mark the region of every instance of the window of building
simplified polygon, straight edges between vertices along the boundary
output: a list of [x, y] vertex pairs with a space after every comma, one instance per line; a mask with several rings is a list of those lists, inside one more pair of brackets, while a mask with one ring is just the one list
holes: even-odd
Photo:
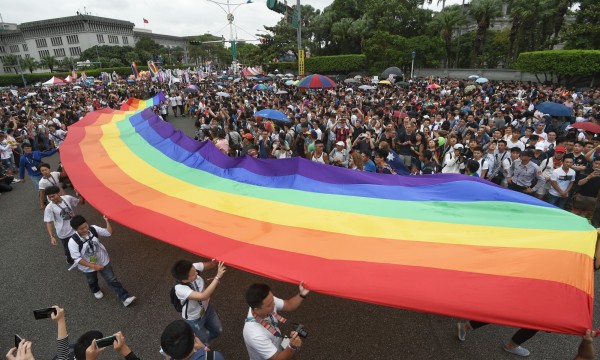
[[108, 35], [108, 37], [109, 43], [114, 44], [118, 44], [119, 42], [118, 36], [110, 35]]
[[40, 50], [39, 53], [40, 58], [47, 56], [50, 56], [50, 54], [49, 50]]
[[4, 67], [4, 72], [9, 73], [13, 72], [13, 67]]
[[104, 35], [102, 34], [97, 34], [97, 39], [98, 43], [102, 43], [106, 42], [104, 40]]
[[31, 55], [29, 54], [25, 54], [25, 58], [31, 58]]
[[68, 35], [67, 38], [67, 42], [70, 44], [79, 44], [78, 35]]
[[39, 48], [47, 47], [47, 44], [46, 39], [36, 39], [36, 46]]
[[70, 47], [69, 50], [70, 56], [79, 56], [81, 53], [81, 51], [80, 47]]
[[26, 44], [22, 44], [23, 50], [23, 51], [27, 52], [28, 50], [28, 45]]
[[65, 50], [62, 48], [57, 48], [59, 49], [54, 49], [54, 56], [59, 57], [64, 57], [65, 55]]
[[6, 51], [4, 46], [0, 46], [0, 53], [5, 53]]
[[59, 46], [63, 45], [62, 37], [52, 37], [51, 40], [52, 45], [55, 46]]
[[19, 46], [17, 45], [10, 45], [10, 52], [12, 53], [16, 53], [20, 51]]
[[122, 36], [122, 43], [126, 45], [130, 44], [128, 42], [128, 37], [126, 36]]

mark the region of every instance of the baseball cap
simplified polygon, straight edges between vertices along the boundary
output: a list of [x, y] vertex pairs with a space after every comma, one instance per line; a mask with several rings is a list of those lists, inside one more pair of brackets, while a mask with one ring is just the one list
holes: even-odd
[[456, 150], [458, 149], [462, 149], [465, 147], [461, 144], [455, 144], [453, 148]]
[[566, 148], [564, 146], [560, 145], [560, 146], [555, 147], [555, 152], [562, 153], [566, 153]]
[[343, 141], [339, 141], [335, 144], [339, 146], [344, 146], [344, 142]]
[[250, 133], [246, 133], [245, 135], [244, 133], [244, 138], [250, 140], [252, 140], [254, 138], [252, 134]]
[[537, 150], [544, 151], [545, 149], [544, 144], [542, 143], [537, 143], [535, 146], [535, 150]]

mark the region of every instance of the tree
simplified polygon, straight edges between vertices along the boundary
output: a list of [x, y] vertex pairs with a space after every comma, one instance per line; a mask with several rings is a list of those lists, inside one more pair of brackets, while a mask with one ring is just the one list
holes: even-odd
[[54, 68], [58, 65], [58, 63], [57, 59], [53, 56], [45, 56], [41, 58], [40, 62], [40, 66], [43, 68], [47, 68], [52, 72]]
[[490, 26], [491, 20], [501, 15], [501, 0], [473, 0], [469, 8], [469, 14], [477, 21], [477, 27], [475, 41], [472, 54], [471, 65], [477, 67], [482, 63], [481, 54], [486, 41], [487, 30]]
[[20, 60], [20, 61], [22, 68], [27, 69], [31, 72], [29, 73], [31, 73], [39, 67], [39, 64], [34, 58], [30, 57], [25, 57], [24, 59]]
[[452, 36], [456, 27], [466, 24], [466, 17], [461, 12], [461, 8], [457, 5], [443, 9], [440, 13], [436, 14], [432, 21], [431, 26], [435, 31], [439, 33], [445, 44], [446, 59], [445, 64], [446, 68], [450, 67]]
[[566, 49], [600, 49], [600, 3], [596, 0], [582, 0], [579, 11], [576, 14], [576, 22], [566, 28], [566, 38], [567, 40]]
[[8, 54], [10, 55], [6, 55], [2, 60], [3, 63], [5, 67], [12, 67], [16, 74], [18, 74], [18, 69], [19, 71], [17, 64], [18, 63], [17, 58], [14, 54]]
[[398, 35], [394, 35], [387, 32], [375, 31], [369, 39], [365, 40], [363, 46], [364, 52], [367, 57], [369, 69], [370, 73], [378, 73], [390, 66], [400, 66], [410, 64], [410, 55], [408, 51], [408, 46], [406, 38]]
[[112, 67], [120, 67], [124, 66], [123, 62], [119, 59], [117, 58], [111, 58], [109, 62], [109, 66]]
[[127, 64], [131, 64], [133, 62], [139, 62], [139, 57], [137, 52], [135, 51], [129, 51], [129, 52], [125, 54], [125, 59], [127, 63]]

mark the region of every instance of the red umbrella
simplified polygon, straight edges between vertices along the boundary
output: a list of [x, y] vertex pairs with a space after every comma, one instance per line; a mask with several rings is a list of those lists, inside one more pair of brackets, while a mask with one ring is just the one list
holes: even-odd
[[574, 129], [575, 128], [598, 134], [599, 132], [600, 134], [600, 125], [590, 122], [577, 122], [571, 125]]
[[337, 86], [335, 82], [331, 79], [326, 76], [316, 74], [305, 77], [302, 79], [298, 85], [298, 88], [321, 89], [332, 88]]

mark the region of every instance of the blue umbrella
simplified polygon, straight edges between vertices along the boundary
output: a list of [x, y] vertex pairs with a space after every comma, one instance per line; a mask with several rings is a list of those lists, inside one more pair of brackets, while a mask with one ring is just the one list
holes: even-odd
[[573, 110], [570, 108], [562, 104], [553, 102], [545, 102], [536, 106], [536, 109], [541, 112], [553, 116], [571, 116]]
[[283, 122], [290, 122], [290, 119], [283, 113], [279, 111], [270, 109], [264, 109], [254, 114], [255, 117], [260, 117]]
[[487, 83], [489, 80], [486, 78], [480, 77], [482, 78], [478, 78], [477, 80], [474, 80], [478, 83]]
[[285, 85], [290, 86], [294, 84], [294, 80], [287, 80], [285, 83]]

